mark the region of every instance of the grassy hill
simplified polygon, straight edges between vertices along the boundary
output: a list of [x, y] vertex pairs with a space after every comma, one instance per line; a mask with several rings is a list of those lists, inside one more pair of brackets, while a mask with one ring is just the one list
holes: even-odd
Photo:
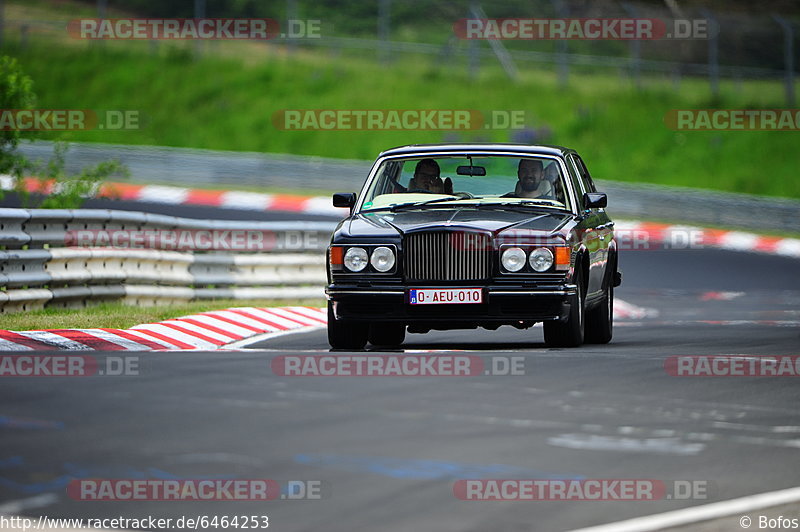
[[800, 144], [800, 132], [672, 132], [662, 120], [669, 110], [685, 108], [782, 108], [783, 90], [780, 82], [723, 82], [719, 100], [710, 99], [707, 81], [684, 78], [678, 86], [666, 79], [646, 79], [640, 91], [616, 71], [601, 75], [573, 72], [568, 88], [559, 87], [552, 68], [522, 65], [521, 80], [512, 83], [496, 65], [484, 61], [479, 79], [470, 79], [464, 61], [422, 56], [396, 60], [387, 67], [376, 62], [373, 50], [358, 54], [317, 49], [288, 52], [280, 47], [254, 43], [206, 43], [202, 57], [194, 57], [192, 44], [106, 43], [101, 45], [67, 39], [53, 38], [32, 38], [23, 50], [10, 38], [2, 52], [17, 57], [34, 82], [40, 108], [139, 110], [144, 120], [140, 130], [71, 132], [59, 136], [68, 140], [272, 152], [371, 160], [382, 149], [408, 143], [485, 140], [514, 141], [513, 130], [480, 130], [469, 132], [416, 131], [284, 131], [273, 126], [272, 115], [283, 109], [441, 109], [524, 110], [540, 141], [570, 146], [580, 150], [596, 178], [669, 184], [800, 198], [800, 180], [796, 175], [796, 150]]

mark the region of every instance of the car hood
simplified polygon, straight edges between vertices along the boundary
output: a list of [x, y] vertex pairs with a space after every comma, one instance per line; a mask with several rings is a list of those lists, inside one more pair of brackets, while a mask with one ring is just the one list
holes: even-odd
[[569, 213], [534, 210], [528, 211], [519, 210], [491, 209], [486, 208], [480, 209], [460, 207], [452, 209], [442, 208], [431, 208], [407, 211], [366, 213], [354, 215], [343, 226], [346, 232], [353, 236], [388, 236], [442, 228], [487, 231], [496, 234], [509, 229], [540, 232], [550, 234], [561, 230], [572, 217]]

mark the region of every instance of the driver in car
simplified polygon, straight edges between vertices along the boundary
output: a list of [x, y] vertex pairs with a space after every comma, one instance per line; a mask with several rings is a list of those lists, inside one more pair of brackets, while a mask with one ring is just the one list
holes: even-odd
[[518, 182], [515, 189], [515, 196], [523, 198], [542, 199], [555, 199], [555, 191], [552, 184], [549, 180], [544, 178], [542, 161], [537, 159], [521, 159], [518, 166]]
[[427, 158], [419, 161], [416, 165], [413, 178], [409, 181], [408, 192], [425, 192], [441, 194], [453, 192], [446, 192], [446, 185], [440, 177], [440, 168], [437, 162], [433, 159]]

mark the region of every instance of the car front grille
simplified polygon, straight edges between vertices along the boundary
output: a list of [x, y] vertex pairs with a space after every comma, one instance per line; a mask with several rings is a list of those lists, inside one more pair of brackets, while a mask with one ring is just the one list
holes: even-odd
[[408, 281], [467, 281], [484, 280], [490, 277], [491, 241], [489, 235], [473, 232], [427, 232], [407, 235], [405, 239], [404, 251], [405, 276]]

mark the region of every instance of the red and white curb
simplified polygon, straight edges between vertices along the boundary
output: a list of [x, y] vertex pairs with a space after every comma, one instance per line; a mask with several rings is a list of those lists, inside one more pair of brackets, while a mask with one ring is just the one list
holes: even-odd
[[614, 225], [617, 239], [622, 241], [618, 243], [623, 250], [674, 249], [714, 248], [735, 251], [757, 252], [794, 258], [800, 258], [800, 239], [794, 238], [768, 236], [747, 232], [705, 228], [686, 225], [674, 225], [659, 223], [624, 220], [617, 220]]
[[[330, 196], [307, 196], [284, 194], [272, 194], [238, 191], [209, 190], [157, 185], [142, 185], [108, 182], [99, 187], [94, 196], [100, 198], [178, 205], [195, 205], [244, 210], [294, 212], [308, 214], [327, 215], [346, 217], [349, 209], [333, 207]], [[33, 178], [25, 178], [25, 187], [28, 192], [46, 194], [51, 193], [57, 185], [53, 182], [43, 181]], [[4, 190], [14, 190], [14, 180], [9, 176], [3, 174], [0, 178], [0, 187]]]
[[[95, 197], [177, 205], [197, 205], [244, 210], [291, 212], [308, 214], [346, 217], [348, 209], [333, 207], [329, 196], [309, 196], [282, 194], [271, 194], [237, 191], [221, 191], [157, 185], [140, 185], [110, 182], [102, 185], [96, 192]], [[676, 225], [625, 220], [617, 220], [614, 229], [620, 233], [618, 240], [627, 238], [626, 242], [619, 242], [623, 249], [650, 249], [649, 245], [669, 243], [669, 249], [693, 248], [697, 246], [773, 254], [800, 259], [800, 239], [794, 238], [766, 236], [748, 232], [705, 228], [686, 225]], [[57, 184], [26, 177], [25, 186], [29, 192], [50, 193]], [[14, 182], [10, 176], [2, 175], [0, 179], [0, 189], [13, 190]]]
[[150, 324], [138, 325], [129, 329], [68, 329], [21, 331], [0, 330], [0, 351], [51, 350], [153, 351], [162, 350], [212, 350], [228, 347], [237, 342], [257, 335], [267, 337], [292, 331], [309, 330], [327, 326], [327, 311], [318, 307], [294, 307], [266, 308], [242, 307], [201, 313]]
[[[233, 349], [261, 340], [296, 332], [304, 332], [327, 327], [327, 310], [322, 308], [294, 306], [267, 308], [242, 307], [201, 313], [149, 324], [138, 325], [128, 329], [111, 329], [107, 328], [16, 331], [0, 330], [0, 351], [59, 350], [86, 351], [137, 351]], [[614, 312], [615, 319], [632, 319], [653, 318], [659, 314], [656, 310], [636, 306], [616, 298]]]
[[613, 303], [613, 311], [614, 319], [624, 319], [639, 320], [647, 318], [655, 318], [659, 316], [659, 312], [657, 309], [641, 307], [627, 302], [615, 297]]

